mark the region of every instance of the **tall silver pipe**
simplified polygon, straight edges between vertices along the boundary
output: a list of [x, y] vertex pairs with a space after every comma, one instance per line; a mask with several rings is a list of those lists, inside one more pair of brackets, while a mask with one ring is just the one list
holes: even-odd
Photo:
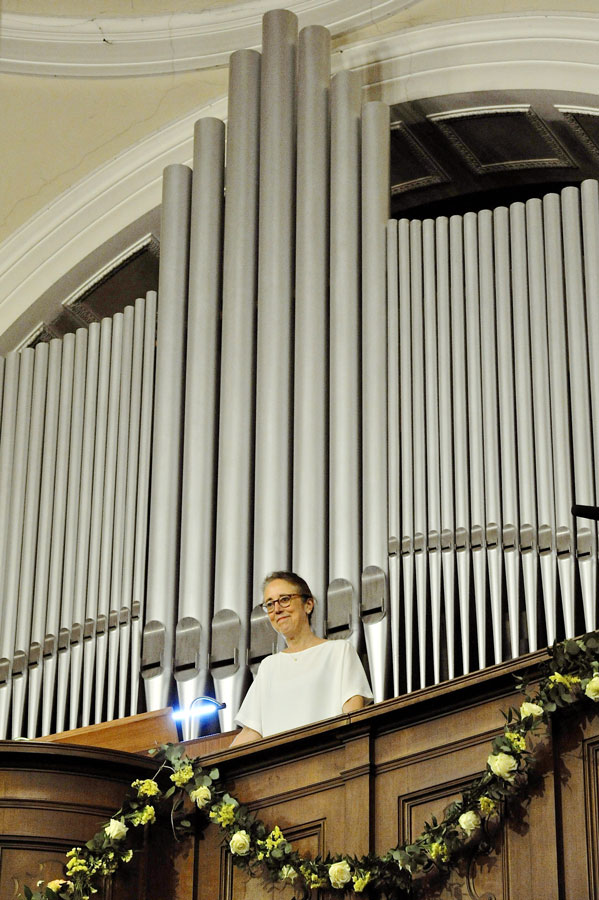
[[264, 16], [260, 119], [260, 158], [258, 299], [254, 535], [254, 598], [258, 599], [261, 580], [269, 570], [289, 567], [290, 559], [292, 414], [291, 343], [294, 276], [293, 255], [295, 240], [295, 165], [296, 107], [295, 100], [297, 19], [291, 12], [273, 9]]
[[71, 422], [68, 453], [69, 457], [67, 500], [65, 526], [65, 541], [59, 626], [57, 658], [58, 665], [55, 730], [59, 732], [64, 729], [71, 650], [71, 633], [74, 621], [73, 616], [77, 543], [79, 524], [79, 508], [81, 481], [82, 444], [83, 436], [86, 375], [87, 342], [88, 334], [86, 328], [79, 328], [76, 333], [75, 339], [73, 383], [71, 407]]
[[56, 449], [56, 458], [52, 520], [52, 534], [46, 614], [46, 631], [44, 643], [42, 697], [42, 734], [46, 735], [50, 733], [53, 713], [57, 674], [57, 658], [59, 638], [60, 612], [65, 542], [70, 434], [72, 414], [72, 401], [76, 338], [74, 334], [67, 334], [63, 339], [62, 361]]
[[117, 313], [113, 318], [107, 422], [103, 501], [100, 549], [100, 562], [95, 642], [95, 678], [94, 715], [96, 724], [102, 720], [105, 692], [105, 678], [108, 647], [109, 614], [110, 606], [110, 588], [114, 546], [114, 519], [117, 463], [119, 412], [124, 322], [124, 313]]
[[146, 580], [148, 519], [152, 434], [152, 417], [154, 390], [155, 353], [156, 337], [156, 292], [151, 291], [146, 294], [143, 342], [143, 363], [139, 437], [138, 486], [136, 499], [134, 557], [132, 603], [130, 712], [136, 714], [138, 707], [138, 700], [140, 667], [140, 654]]
[[160, 266], [153, 432], [147, 582], [146, 623], [144, 631], [142, 674], [145, 679], [146, 700], [149, 709], [164, 708], [168, 702], [174, 640], [174, 605], [178, 590], [177, 575], [179, 552], [179, 524], [181, 493], [180, 473], [182, 450], [182, 425], [184, 396], [185, 324], [188, 285], [191, 170], [183, 165], [171, 165], [164, 170], [161, 233], [161, 262]]
[[495, 274], [497, 355], [500, 448], [502, 531], [501, 538], [506, 579], [506, 587], [511, 657], [519, 656], [519, 564], [518, 541], [519, 531], [518, 494], [513, 355], [512, 322], [512, 302], [510, 280], [509, 214], [507, 208], [501, 207], [493, 212]]
[[551, 412], [550, 393], [547, 388], [550, 382], [548, 350], [547, 317], [547, 288], [545, 280], [545, 255], [542, 202], [538, 199], [532, 199], [526, 202], [526, 213], [531, 339], [531, 351], [535, 453], [536, 494], [538, 522], [538, 548], [548, 644], [553, 644], [556, 637], [556, 573], [554, 493], [551, 489], [553, 478], [553, 455], [551, 429]]
[[399, 341], [400, 427], [401, 475], [401, 538], [403, 605], [406, 683], [407, 693], [413, 689], [414, 609], [414, 506], [412, 376], [411, 301], [411, 276], [410, 221], [402, 218], [398, 223], [399, 308]]
[[400, 419], [399, 387], [400, 383], [399, 339], [399, 282], [398, 259], [398, 221], [392, 218], [387, 225], [387, 386], [388, 454], [388, 530], [390, 545], [389, 570], [389, 585], [393, 686], [393, 692], [396, 697], [400, 693], [401, 673], [400, 661], [401, 645], [400, 599], [401, 569], [400, 543], [401, 525], [400, 502], [401, 490]]
[[471, 551], [476, 619], [476, 632], [478, 655], [478, 669], [486, 666], [486, 569], [485, 549], [484, 468], [482, 432], [482, 417], [481, 359], [479, 305], [477, 215], [468, 212], [463, 218], [464, 234], [464, 276], [466, 343], [466, 367], [467, 371], [469, 478]]
[[22, 736], [25, 710], [25, 697], [28, 680], [29, 651], [32, 621], [38, 520], [40, 509], [41, 472], [49, 347], [46, 342], [40, 342], [35, 349], [30, 432], [27, 465], [27, 474], [20, 576], [19, 582], [15, 655], [12, 676], [13, 691], [11, 717], [13, 739]]
[[[578, 188], [568, 187], [561, 192], [564, 253], [564, 262], [569, 360], [569, 369], [574, 477], [574, 495], [578, 503], [595, 504], [595, 492], [592, 444], [588, 348], [585, 319], [584, 285], [580, 212], [580, 193]], [[585, 628], [592, 631], [596, 626], [596, 528], [594, 523], [578, 520], [576, 534], [578, 566], [580, 578]]]
[[530, 328], [526, 249], [525, 208], [521, 202], [510, 205], [510, 237], [511, 245], [515, 389], [517, 398], [516, 415], [518, 458], [518, 484], [520, 519], [520, 532], [519, 539], [524, 590], [529, 651], [537, 650], [537, 526], [534, 469], [534, 449], [530, 344]]
[[[135, 557], [136, 515], [137, 493], [141, 489], [139, 473], [140, 431], [143, 373], [144, 339], [146, 303], [143, 298], [136, 298], [134, 315], [132, 365], [127, 466], [127, 479], [124, 518], [123, 561], [119, 623], [119, 666], [118, 689], [118, 717], [126, 716], [128, 676], [131, 658], [131, 639], [133, 608], [133, 592]], [[138, 679], [138, 669], [134, 678]]]
[[85, 402], [83, 416], [83, 425], [79, 495], [79, 512], [77, 534], [77, 549], [75, 569], [71, 643], [71, 675], [69, 713], [69, 729], [77, 728], [82, 683], [83, 649], [89, 562], [90, 558], [90, 539], [94, 469], [94, 455], [96, 432], [96, 417], [101, 327], [99, 323], [92, 323], [87, 330], [87, 362], [85, 376]]
[[0, 705], [0, 735], [6, 736], [15, 643], [18, 601], [18, 590], [22, 547], [27, 468], [23, 463], [28, 454], [34, 363], [34, 350], [28, 349], [20, 353], [17, 402], [14, 435], [14, 462], [10, 494], [3, 500], [9, 506], [10, 526], [6, 539], [5, 564], [2, 569], [2, 627], [0, 631], [0, 658], [4, 669]]
[[[187, 355], [181, 525], [181, 546], [178, 621], [174, 672], [181, 705], [188, 708], [196, 697], [210, 692], [209, 665], [209, 626], [211, 621], [214, 580], [214, 541], [213, 526], [217, 449], [218, 397], [217, 374], [220, 355], [220, 320], [222, 273], [225, 127], [219, 119], [205, 118], [197, 122], [195, 128], [191, 218], [189, 291], [187, 329]], [[190, 719], [187, 739], [197, 735], [192, 730], [199, 721]]]
[[327, 581], [327, 536], [328, 532], [327, 475], [328, 326], [329, 238], [329, 118], [330, 34], [325, 27], [311, 26], [300, 31], [298, 48], [297, 111], [297, 159], [294, 358], [292, 549], [292, 568], [303, 575], [321, 600], [315, 607], [314, 627], [320, 636], [324, 631], [324, 603]]
[[564, 299], [563, 255], [560, 197], [556, 194], [549, 194], [543, 198], [543, 228], [545, 239], [545, 255], [550, 387], [553, 460], [553, 489], [555, 501], [556, 532], [555, 537], [564, 629], [567, 637], [573, 637], [576, 633], [575, 618], [575, 586], [574, 527], [571, 512], [572, 501], [571, 427], [569, 415], [567, 342], [566, 315]]
[[428, 573], [426, 543], [427, 530], [426, 477], [425, 366], [423, 289], [422, 222], [415, 220], [410, 223], [410, 258], [411, 342], [412, 430], [413, 532], [415, 579], [415, 599], [416, 603], [419, 686], [424, 687], [427, 681], [427, 653], [426, 636], [428, 616]]
[[497, 347], [495, 312], [495, 294], [493, 248], [493, 215], [488, 209], [478, 213], [479, 278], [481, 374], [482, 431], [484, 454], [484, 488], [486, 557], [488, 574], [492, 627], [494, 660], [497, 664], [502, 658], [502, 634], [503, 628], [502, 605], [502, 577], [500, 467], [498, 424]]
[[329, 580], [344, 579], [349, 583], [348, 639], [359, 648], [362, 632], [360, 613], [361, 530], [360, 453], [360, 320], [360, 198], [361, 114], [360, 81], [357, 73], [345, 70], [334, 75], [331, 85], [330, 213], [329, 418], [329, 509]]
[[127, 306], [124, 311], [121, 367], [120, 372], [118, 426], [114, 511], [112, 566], [111, 570], [109, 611], [107, 624], [108, 636], [108, 651], [106, 689], [106, 719], [110, 721], [114, 718], [119, 652], [121, 610], [123, 606], [122, 584], [124, 559], [125, 511], [128, 481], [132, 475], [128, 471], [132, 367], [133, 357], [133, 339], [135, 312], [134, 306]]
[[439, 413], [437, 303], [435, 223], [433, 219], [425, 219], [422, 229], [423, 249], [423, 310], [424, 344], [423, 351], [425, 379], [425, 423], [426, 495], [427, 513], [425, 545], [428, 562], [429, 603], [430, 608], [434, 684], [440, 682], [441, 650], [441, 546], [440, 542], [441, 522], [440, 449], [439, 440]]
[[451, 323], [453, 354], [452, 363], [454, 451], [455, 507], [455, 547], [460, 617], [460, 637], [462, 661], [462, 672], [470, 672], [470, 513], [468, 499], [468, 430], [467, 407], [466, 346], [464, 291], [463, 217], [455, 215], [450, 218], [450, 269]]
[[[389, 167], [390, 151], [389, 108], [378, 100], [363, 105], [362, 122], [361, 192], [362, 212], [361, 244], [362, 256], [362, 473], [363, 569], [374, 566], [386, 578], [388, 566], [387, 502], [387, 475], [386, 322], [385, 308], [386, 300], [386, 223], [389, 217], [390, 181]], [[374, 697], [376, 701], [384, 699], [387, 690], [389, 621], [388, 610], [388, 593], [386, 584], [374, 607], [362, 608]]]
[[108, 418], [112, 330], [112, 319], [105, 317], [100, 324], [100, 334], [97, 395], [95, 410], [95, 438], [93, 468], [93, 481], [87, 574], [87, 587], [85, 617], [85, 638], [83, 642], [82, 726], [86, 726], [90, 723], [95, 656], [100, 574], [104, 488]]
[[45, 631], [49, 580], [55, 476], [56, 472], [57, 437], [63, 344], [59, 339], [50, 341], [43, 446], [43, 450], [35, 576], [33, 610], [31, 625], [31, 639], [29, 651], [29, 687], [27, 714], [27, 736], [32, 738], [38, 735], [38, 716], [40, 703], [43, 667], [42, 656]]
[[[253, 480], [255, 394], [255, 349], [257, 262], [260, 95], [261, 56], [256, 51], [244, 50], [231, 54], [223, 254], [223, 271], [218, 468], [215, 539], [214, 613], [231, 610], [239, 625], [237, 635], [232, 627], [227, 636], [228, 648], [219, 658], [213, 671], [217, 697], [228, 705], [222, 716], [223, 729], [230, 729], [249, 679], [249, 672], [245, 664], [249, 638], [249, 614], [252, 590]], [[231, 539], [231, 522], [235, 524], [235, 540]]]
[[449, 223], [445, 216], [436, 219], [436, 272], [438, 355], [437, 369], [438, 377], [439, 455], [441, 504], [440, 541], [443, 576], [443, 593], [446, 636], [448, 677], [453, 678], [456, 670], [455, 653], [455, 585], [454, 482], [453, 439], [452, 426], [451, 327], [449, 248]]

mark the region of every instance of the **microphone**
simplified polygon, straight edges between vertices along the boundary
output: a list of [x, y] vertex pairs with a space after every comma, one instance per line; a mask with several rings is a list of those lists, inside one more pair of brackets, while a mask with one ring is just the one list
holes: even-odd
[[573, 504], [571, 511], [574, 516], [594, 520], [599, 520], [599, 507], [595, 506]]

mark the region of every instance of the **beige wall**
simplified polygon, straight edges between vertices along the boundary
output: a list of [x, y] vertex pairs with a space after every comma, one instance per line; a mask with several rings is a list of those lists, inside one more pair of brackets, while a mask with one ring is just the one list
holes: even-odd
[[[68, 188], [122, 151], [174, 120], [188, 114], [226, 93], [227, 69], [204, 69], [200, 71], [145, 77], [71, 79], [3, 74], [0, 80], [0, 104], [5, 124], [0, 133], [0, 242]], [[420, 0], [403, 11], [371, 26], [336, 38], [334, 46], [420, 24], [469, 16], [537, 10], [597, 12], [597, 0], [535, 0]], [[142, 7], [140, 0], [127, 3], [71, 0], [60, 4], [61, 15], [84, 15], [102, 11], [102, 15], [139, 15]], [[4, 0], [2, 10], [26, 13], [56, 13], [56, 0]], [[169, 2], [155, 0], [150, 5], [144, 0], [144, 12], [161, 13], [168, 9]], [[179, 11], [198, 10], [207, 5], [190, 1], [169, 4]]]

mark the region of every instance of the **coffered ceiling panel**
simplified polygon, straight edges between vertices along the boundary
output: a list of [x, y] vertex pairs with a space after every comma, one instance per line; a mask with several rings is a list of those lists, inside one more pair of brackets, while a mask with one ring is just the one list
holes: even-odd
[[397, 104], [392, 107], [391, 160], [392, 206], [395, 215], [458, 197], [469, 197], [476, 206], [476, 197], [503, 191], [511, 192], [526, 188], [528, 194], [557, 185], [577, 183], [588, 177], [599, 178], [599, 99], [596, 95], [538, 91], [485, 92], [443, 96]]

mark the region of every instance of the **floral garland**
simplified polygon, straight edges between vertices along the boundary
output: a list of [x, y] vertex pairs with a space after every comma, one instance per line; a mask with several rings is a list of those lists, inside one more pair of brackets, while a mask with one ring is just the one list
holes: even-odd
[[[460, 798], [448, 806], [440, 823], [434, 818], [411, 844], [397, 846], [381, 856], [370, 854], [359, 859], [345, 855], [310, 858], [301, 856], [288, 842], [278, 825], [271, 829], [227, 792], [216, 768], [206, 772], [197, 760], [186, 758], [183, 746], [168, 744], [153, 752], [160, 766], [154, 778], [134, 781], [123, 805], [84, 847], [75, 847], [66, 854], [65, 878], [38, 884], [36, 891], [24, 887], [24, 900], [90, 900], [105, 878], [113, 876], [121, 865], [131, 862], [134, 850], [126, 845], [135, 829], [155, 823], [157, 808], [170, 800], [170, 816], [175, 837], [183, 837], [213, 821], [218, 825], [227, 841], [235, 864], [252, 876], [260, 876], [265, 883], [293, 883], [298, 900], [306, 900], [314, 888], [324, 889], [327, 895], [338, 899], [352, 893], [373, 899], [386, 895], [408, 898], [413, 896], [413, 876], [436, 869], [445, 874], [455, 868], [464, 852], [483, 848], [486, 829], [493, 819], [498, 826], [509, 813], [510, 802], [525, 789], [535, 761], [528, 738], [561, 707], [573, 706], [587, 699], [599, 702], [599, 631], [554, 645], [535, 694], [528, 693], [528, 680], [518, 679], [518, 687], [526, 697], [519, 709], [509, 708], [502, 734], [494, 739], [484, 773], [467, 787]], [[170, 771], [170, 786], [163, 792], [158, 781], [163, 770]], [[192, 803], [200, 811], [201, 821], [194, 824], [186, 812]]]

